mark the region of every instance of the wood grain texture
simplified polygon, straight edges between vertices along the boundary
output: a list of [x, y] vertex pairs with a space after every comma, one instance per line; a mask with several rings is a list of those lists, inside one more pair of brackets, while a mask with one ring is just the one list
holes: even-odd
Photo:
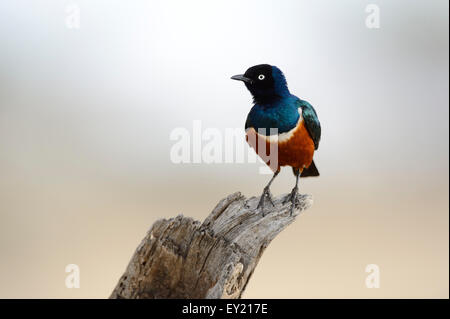
[[158, 220], [151, 228], [136, 250], [125, 272], [109, 298], [240, 298], [263, 252], [275, 236], [295, 220], [298, 214], [312, 205], [312, 196], [299, 194], [295, 213], [290, 217], [290, 203], [282, 203], [289, 195], [283, 195], [274, 199], [275, 207], [267, 202], [265, 216], [256, 208], [260, 197], [246, 198], [238, 192], [221, 200], [203, 223], [181, 215], [174, 218]]

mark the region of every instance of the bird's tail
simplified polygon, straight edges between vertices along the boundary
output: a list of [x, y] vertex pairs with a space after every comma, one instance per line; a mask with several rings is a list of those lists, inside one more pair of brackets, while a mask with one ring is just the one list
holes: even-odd
[[318, 170], [316, 166], [315, 165], [314, 161], [312, 161], [309, 167], [304, 169], [303, 170], [300, 176], [301, 177], [313, 177], [318, 176], [320, 175]]

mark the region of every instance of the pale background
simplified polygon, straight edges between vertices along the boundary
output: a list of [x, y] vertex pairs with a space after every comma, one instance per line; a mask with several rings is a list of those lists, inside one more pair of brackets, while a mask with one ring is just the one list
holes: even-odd
[[[322, 177], [301, 181], [301, 192], [313, 194], [316, 204], [272, 242], [264, 254], [245, 292], [245, 298], [276, 298], [357, 297], [362, 298], [425, 297], [449, 298], [449, 209], [448, 1], [229, 1], [35, 1], [9, 0], [0, 3], [0, 298], [57, 298], [108, 297], [143, 236], [156, 219], [181, 213], [203, 220], [219, 199], [239, 189], [247, 196], [259, 195], [269, 176], [258, 174], [259, 164], [173, 164], [170, 160], [170, 132], [176, 127], [192, 128], [192, 120], [201, 119], [204, 127], [225, 128], [243, 127], [251, 100], [243, 85], [228, 78], [258, 63], [272, 63], [284, 70], [292, 92], [315, 105], [324, 130], [316, 162]], [[81, 267], [81, 289], [65, 288], [65, 265], [73, 263]], [[381, 288], [365, 288], [365, 266], [374, 263], [381, 267]], [[295, 182], [290, 170], [286, 168], [272, 186], [274, 194], [288, 193]], [[380, 29], [367, 29], [365, 6], [373, 2], [381, 8]], [[81, 21], [80, 30], [66, 28], [66, 5], [79, 4]]]

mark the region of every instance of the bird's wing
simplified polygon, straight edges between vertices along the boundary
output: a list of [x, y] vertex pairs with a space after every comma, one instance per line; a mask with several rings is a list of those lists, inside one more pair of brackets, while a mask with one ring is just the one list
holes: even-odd
[[246, 130], [250, 127], [252, 127], [252, 124], [250, 122], [250, 113], [247, 117], [245, 124], [245, 130]]
[[302, 110], [302, 114], [306, 128], [308, 132], [313, 140], [316, 150], [318, 149], [321, 136], [321, 128], [319, 120], [316, 112], [312, 105], [306, 101], [299, 99], [297, 103]]

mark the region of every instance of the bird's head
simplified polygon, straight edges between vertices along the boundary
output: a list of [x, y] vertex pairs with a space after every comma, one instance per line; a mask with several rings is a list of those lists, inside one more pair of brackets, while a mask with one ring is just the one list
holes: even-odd
[[232, 76], [231, 79], [236, 80], [243, 81], [247, 88], [251, 93], [256, 104], [269, 104], [284, 96], [289, 95], [289, 92], [286, 80], [281, 70], [275, 66], [273, 66], [266, 64], [261, 64], [249, 68], [244, 74]]

